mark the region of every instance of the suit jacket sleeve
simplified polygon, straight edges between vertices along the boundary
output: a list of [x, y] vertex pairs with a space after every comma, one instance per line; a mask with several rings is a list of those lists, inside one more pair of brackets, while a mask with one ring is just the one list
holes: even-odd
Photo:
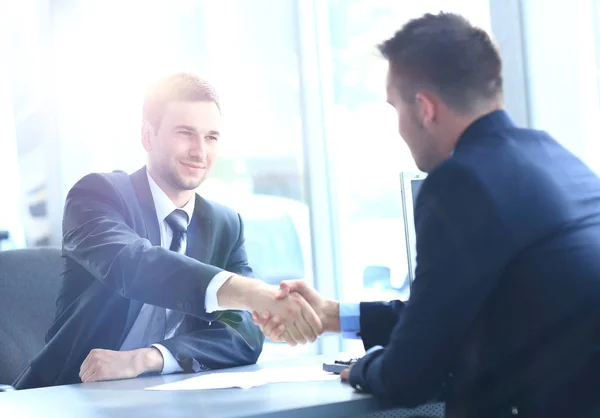
[[[397, 405], [409, 407], [431, 400], [438, 395], [451, 370], [452, 362], [511, 256], [513, 246], [506, 219], [502, 216], [486, 190], [470, 171], [452, 160], [448, 160], [427, 178], [418, 197], [416, 210], [417, 260], [416, 277], [409, 300], [402, 309], [402, 313], [392, 331], [388, 344], [384, 349], [365, 356], [351, 369], [350, 382], [355, 388], [361, 388]], [[388, 329], [391, 321], [384, 319], [384, 326]], [[378, 326], [373, 319], [370, 326]]]
[[362, 302], [360, 305], [360, 336], [367, 351], [375, 345], [386, 346], [389, 342], [392, 331], [399, 319], [404, 307], [404, 303], [400, 301], [393, 301], [388, 303], [380, 302]]
[[99, 281], [125, 298], [184, 312], [208, 321], [216, 319], [217, 315], [206, 313], [204, 304], [206, 289], [211, 279], [222, 270], [158, 246], [154, 246], [146, 239], [141, 237], [129, 226], [133, 221], [129, 210], [115, 187], [104, 174], [91, 174], [79, 181], [70, 191], [66, 200], [63, 221], [63, 254], [76, 262], [93, 275]]
[[[258, 327], [253, 324], [250, 312], [228, 310], [222, 312], [217, 320], [210, 323], [208, 327], [198, 321], [195, 331], [171, 338], [161, 342], [173, 355], [185, 372], [199, 372], [204, 365], [210, 369], [217, 369], [252, 364], [256, 362], [262, 350], [264, 340], [264, 336]], [[240, 217], [240, 233], [234, 249], [229, 257], [225, 270], [234, 273], [248, 277], [252, 277], [252, 271], [249, 266], [244, 245], [243, 224]]]

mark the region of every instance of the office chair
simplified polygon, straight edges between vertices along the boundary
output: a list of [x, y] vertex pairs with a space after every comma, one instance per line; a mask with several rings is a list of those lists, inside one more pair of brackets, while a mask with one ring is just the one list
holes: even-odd
[[61, 274], [63, 267], [63, 261], [60, 250], [56, 248], [34, 248], [4, 251], [0, 253], [0, 385], [10, 385], [45, 344], [45, 336], [55, 315], [55, 304], [61, 281]]
[[0, 251], [2, 251], [3, 246], [3, 242], [9, 240], [10, 236], [9, 232], [5, 230], [0, 230]]

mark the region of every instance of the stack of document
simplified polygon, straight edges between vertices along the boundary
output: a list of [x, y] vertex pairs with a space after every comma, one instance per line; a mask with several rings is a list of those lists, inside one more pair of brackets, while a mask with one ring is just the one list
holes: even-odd
[[300, 367], [270, 368], [247, 372], [231, 372], [204, 374], [191, 378], [171, 383], [146, 388], [146, 390], [166, 390], [170, 391], [181, 390], [199, 390], [233, 388], [243, 388], [245, 389], [271, 383], [303, 382], [332, 380], [339, 379], [339, 376], [331, 373], [324, 372], [321, 367], [315, 366], [313, 367]]

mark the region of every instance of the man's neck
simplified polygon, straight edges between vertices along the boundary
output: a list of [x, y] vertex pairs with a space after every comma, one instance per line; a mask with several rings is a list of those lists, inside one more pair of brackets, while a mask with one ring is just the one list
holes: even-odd
[[173, 203], [177, 208], [183, 208], [190, 200], [194, 195], [194, 190], [179, 190], [172, 187], [167, 181], [163, 180], [161, 176], [154, 174], [148, 167], [147, 169], [149, 174], [156, 184], [166, 195]]

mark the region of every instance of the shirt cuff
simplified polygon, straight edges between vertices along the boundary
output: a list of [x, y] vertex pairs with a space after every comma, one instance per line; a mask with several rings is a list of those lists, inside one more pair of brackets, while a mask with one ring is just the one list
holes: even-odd
[[339, 313], [340, 315], [340, 324], [341, 332], [343, 337], [349, 339], [360, 339], [360, 303], [340, 303]]
[[224, 310], [218, 303], [217, 292], [229, 278], [231, 278], [234, 274], [230, 272], [226, 271], [222, 271], [213, 277], [208, 286], [206, 291], [205, 300], [205, 309], [207, 313], [212, 313], [216, 311], [220, 311]]
[[167, 348], [160, 344], [153, 344], [150, 346], [159, 350], [163, 358], [163, 368], [160, 374], [169, 374], [183, 371], [183, 369], [173, 355]]
[[371, 353], [382, 350], [384, 347], [380, 345], [377, 345], [370, 348], [370, 349], [365, 352], [365, 355], [371, 354]]

